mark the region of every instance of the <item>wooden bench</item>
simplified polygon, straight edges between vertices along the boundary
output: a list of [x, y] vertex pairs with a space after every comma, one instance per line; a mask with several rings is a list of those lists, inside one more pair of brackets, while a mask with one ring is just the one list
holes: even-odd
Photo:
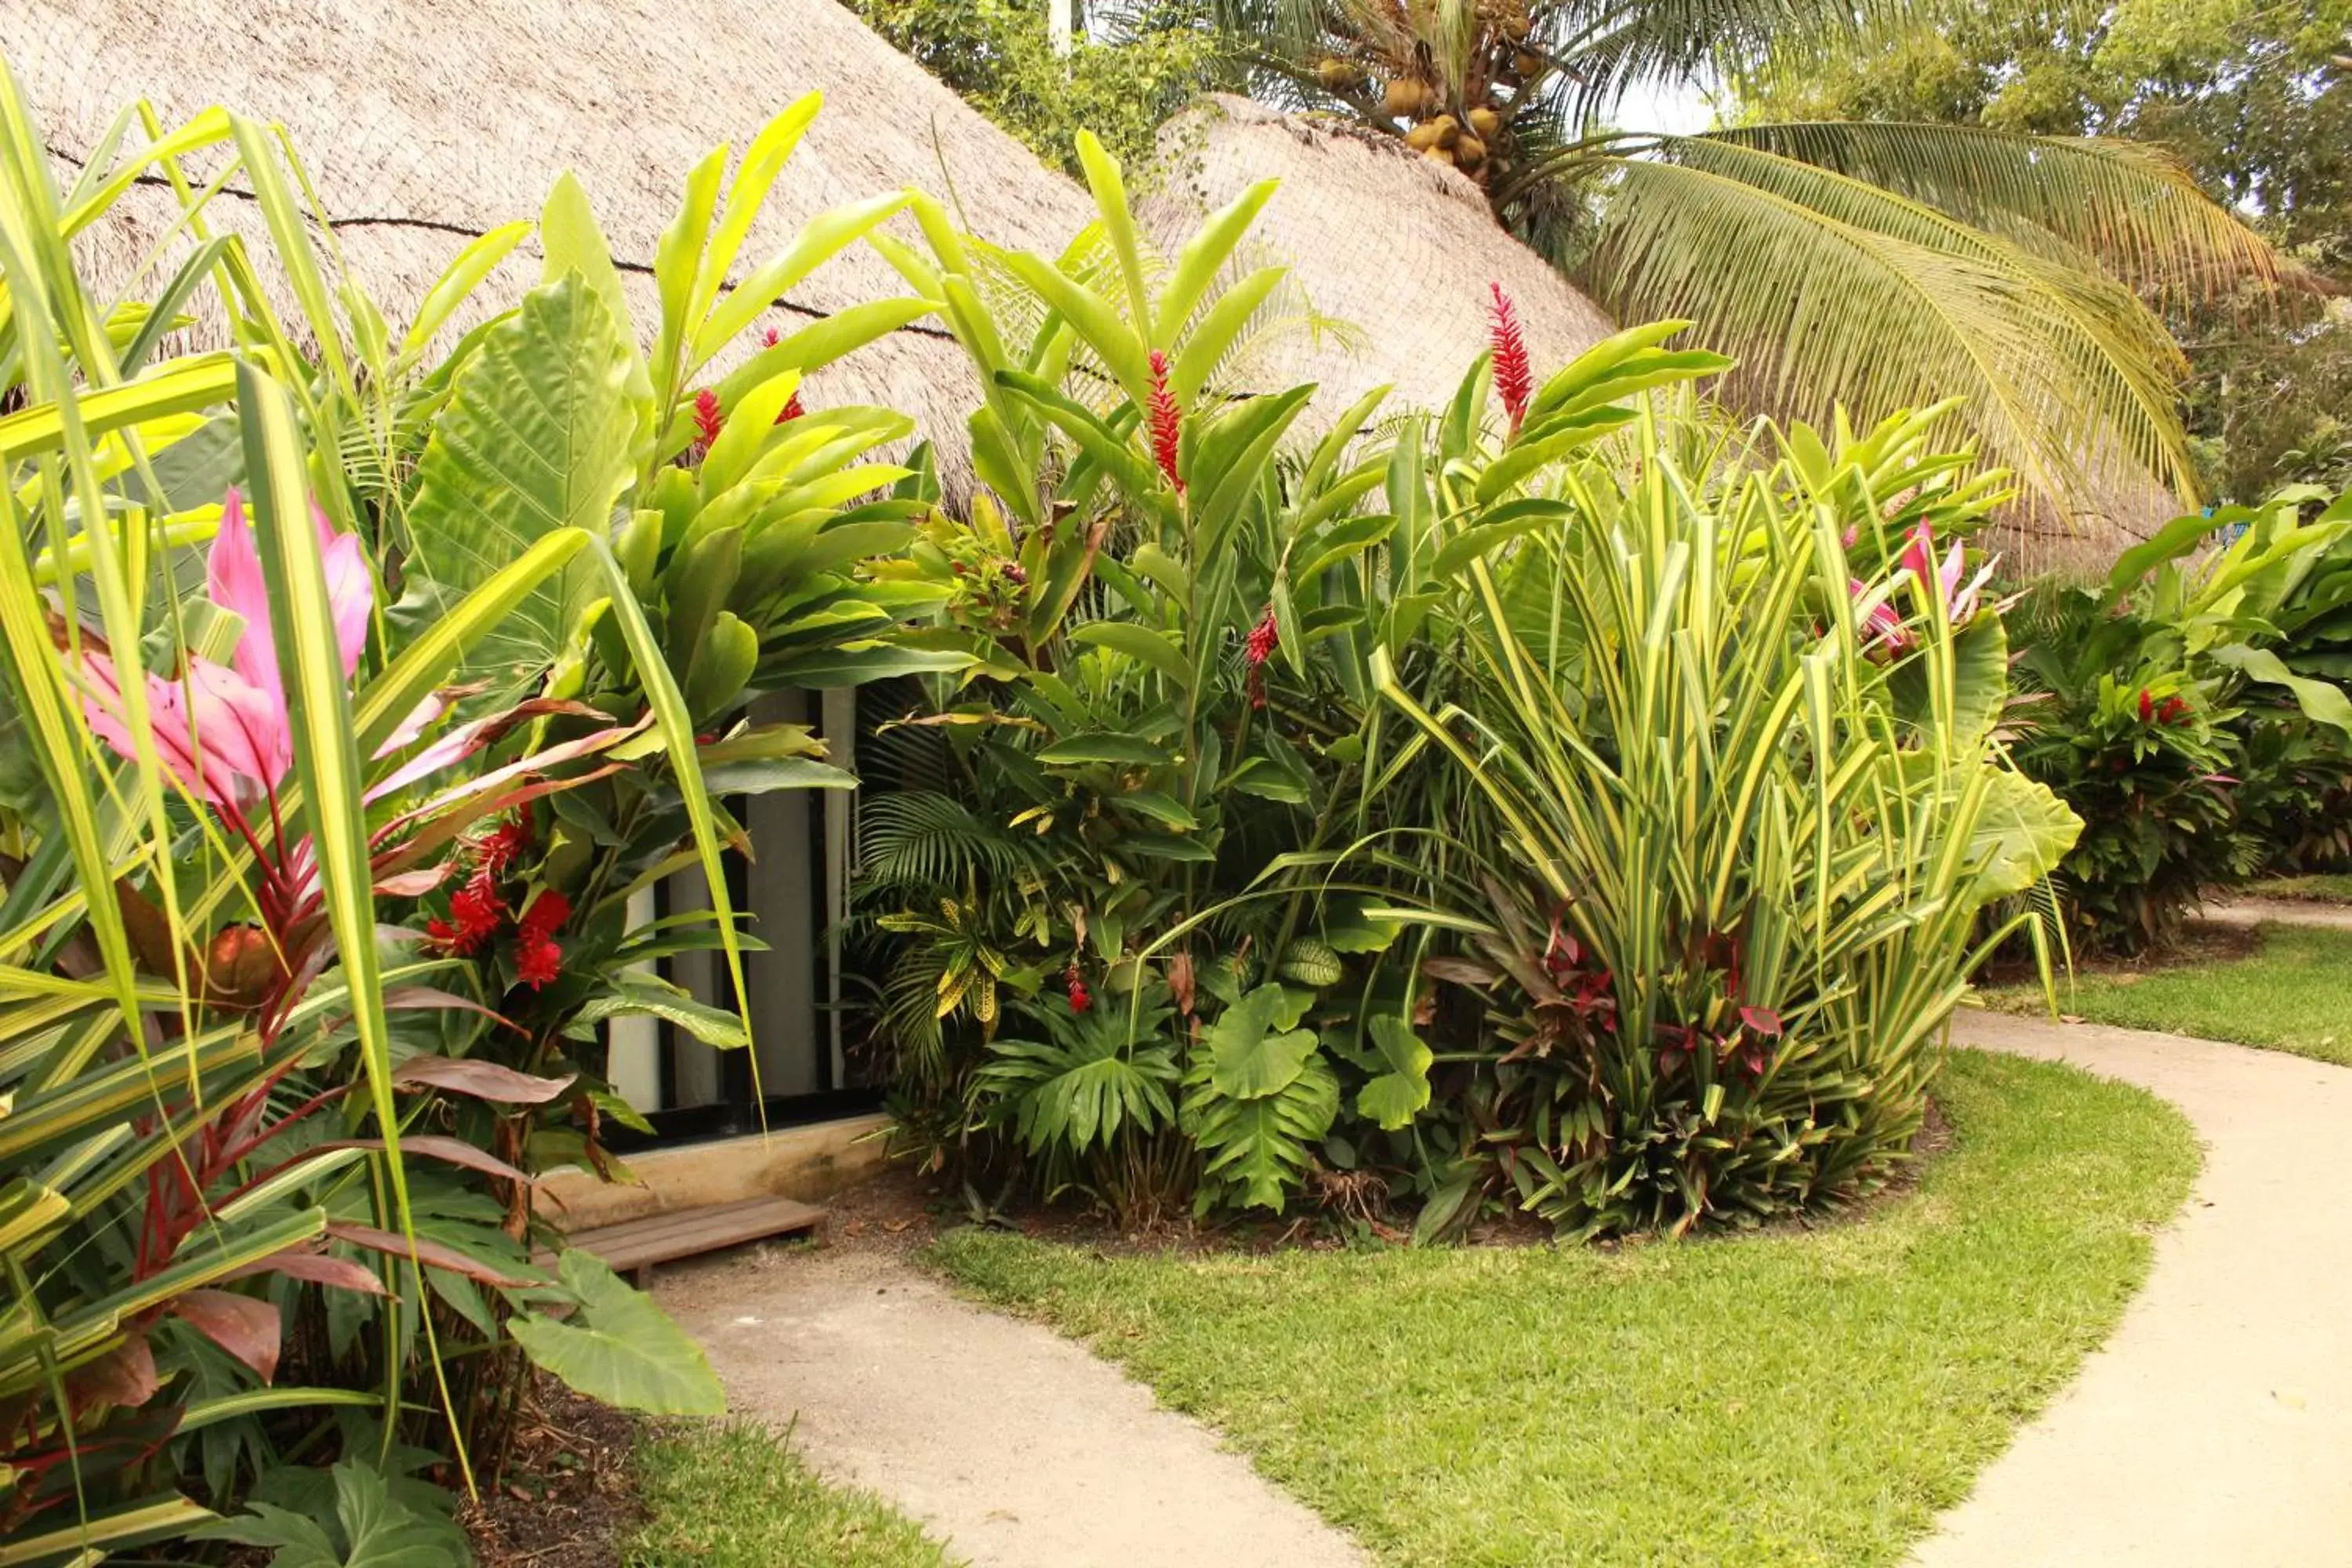
[[824, 1225], [825, 1210], [784, 1197], [761, 1197], [729, 1204], [681, 1209], [631, 1221], [569, 1234], [566, 1246], [592, 1254], [617, 1273], [640, 1275], [655, 1265], [776, 1237], [814, 1232]]

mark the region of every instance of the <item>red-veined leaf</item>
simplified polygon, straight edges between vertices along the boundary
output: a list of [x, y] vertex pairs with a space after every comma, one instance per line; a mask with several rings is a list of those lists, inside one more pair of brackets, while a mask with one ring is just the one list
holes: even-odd
[[169, 1309], [234, 1358], [251, 1368], [265, 1384], [274, 1381], [284, 1331], [278, 1308], [270, 1302], [221, 1289], [199, 1289], [174, 1298]]
[[429, 1086], [498, 1103], [529, 1105], [545, 1104], [566, 1091], [574, 1079], [555, 1079], [532, 1076], [485, 1060], [420, 1055], [404, 1060], [394, 1073], [394, 1083], [406, 1087]]
[[[414, 1241], [414, 1257], [427, 1266], [465, 1276], [476, 1281], [503, 1289], [525, 1289], [544, 1281], [507, 1275], [443, 1243], [418, 1237]], [[340, 1222], [329, 1224], [328, 1234], [335, 1239], [404, 1260], [412, 1257], [410, 1238], [373, 1227]]]

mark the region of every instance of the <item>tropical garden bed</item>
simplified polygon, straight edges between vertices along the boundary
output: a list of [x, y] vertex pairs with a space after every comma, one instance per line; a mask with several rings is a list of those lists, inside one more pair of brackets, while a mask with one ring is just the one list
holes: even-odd
[[[1265, 182], [1155, 247], [1116, 158], [1075, 138], [1095, 219], [1052, 256], [995, 247], [928, 195], [864, 196], [781, 235], [761, 215], [819, 107], [813, 95], [696, 166], [650, 258], [619, 258], [577, 180], [461, 249], [396, 321], [310, 223], [318, 185], [264, 123], [215, 110], [167, 130], [127, 113], [64, 186], [12, 77], [0, 73], [0, 459], [12, 521], [0, 542], [0, 1236], [13, 1286], [0, 1325], [0, 1561], [42, 1563], [150, 1546], [293, 1564], [461, 1557], [460, 1500], [495, 1551], [528, 1509], [613, 1536], [631, 1487], [653, 1513], [624, 1553], [768, 1561], [776, 1531], [874, 1563], [937, 1554], [872, 1500], [824, 1489], [754, 1432], [671, 1432], [620, 1480], [612, 1441], [535, 1415], [541, 1382], [657, 1418], [717, 1413], [725, 1394], [697, 1344], [539, 1210], [539, 1178], [564, 1165], [618, 1179], [612, 1129], [650, 1131], [620, 1088], [618, 1030], [746, 1051], [752, 931], [730, 879], [758, 796], [865, 789], [843, 963], [904, 1152], [953, 1188], [1106, 1212], [1122, 1232], [1241, 1217], [1383, 1244], [1244, 1257], [1093, 1257], [971, 1232], [938, 1254], [967, 1283], [1100, 1340], [1394, 1562], [1635, 1561], [1661, 1552], [1873, 1562], [1898, 1550], [2112, 1321], [2194, 1163], [2179, 1121], [2126, 1089], [1943, 1049], [1968, 975], [1996, 950], [2161, 944], [2199, 889], [2322, 853], [2342, 794], [2352, 501], [2296, 489], [2136, 544], [2100, 584], [2044, 584], [2012, 614], [1987, 541], [2082, 432], [1902, 403], [1934, 366], [1779, 329], [1766, 288], [1722, 340], [1846, 373], [1785, 420], [1741, 413], [1735, 363], [1666, 318], [1538, 364], [1506, 290], [1437, 407], [1318, 406], [1311, 384], [1252, 388], [1234, 368], [1284, 315], [1283, 268], [1248, 261]], [[1881, 301], [1956, 270], [1905, 259], [1957, 245], [1971, 277], [2042, 279], [2042, 261], [1778, 146], [1671, 138], [1589, 148], [1589, 174], [1634, 195], [1629, 246], [1671, 255], [1694, 177], [1778, 215], [1801, 195], [1871, 241]], [[2134, 368], [2163, 322], [2105, 276], [1989, 321], [2174, 459], [2179, 432]], [[816, 376], [913, 330], [977, 390], [952, 463], [904, 411], [828, 400]], [[2171, 174], [2072, 142], [2114, 188], [2162, 197], [2152, 268], [2272, 275], [2268, 248]], [[1444, 89], [1507, 99], [1549, 72], [1518, 8], [1469, 8], [1480, 65]], [[1449, 180], [1499, 165], [1416, 76], [1392, 112]], [[867, 687], [860, 777], [767, 699]], [[171, 230], [127, 279], [93, 273], [86, 232], [151, 197]], [[792, 292], [855, 246], [906, 290], [813, 315]], [[1958, 1143], [1906, 1191], [1933, 1087]], [[2072, 205], [2026, 205], [2067, 254], [2100, 247]], [[1443, 1249], [1507, 1223], [1583, 1247]], [[215, 195], [250, 197], [251, 232], [205, 238]], [[1361, 97], [1364, 37], [1324, 86]]]

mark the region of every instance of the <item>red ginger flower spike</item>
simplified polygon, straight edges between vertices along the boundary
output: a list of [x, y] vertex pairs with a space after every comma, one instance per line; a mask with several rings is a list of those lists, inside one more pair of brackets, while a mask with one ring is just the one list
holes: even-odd
[[1148, 410], [1148, 427], [1154, 458], [1164, 477], [1179, 495], [1184, 494], [1186, 486], [1178, 470], [1181, 412], [1169, 387], [1170, 363], [1164, 351], [1153, 350], [1150, 356], [1152, 389]]
[[1084, 1014], [1092, 1008], [1092, 998], [1077, 963], [1074, 960], [1066, 966], [1065, 977], [1068, 1001], [1073, 1012]]
[[1496, 281], [1490, 283], [1492, 298], [1490, 330], [1494, 382], [1508, 416], [1510, 436], [1517, 437], [1531, 403], [1534, 386], [1530, 358], [1514, 303]]
[[803, 417], [806, 412], [799, 393], [795, 390], [774, 421], [775, 425], [782, 425]]
[[1261, 620], [1248, 635], [1245, 657], [1249, 668], [1254, 673], [1265, 664], [1279, 646], [1279, 630], [1273, 608], [1269, 605]]
[[723, 429], [725, 419], [718, 396], [711, 389], [704, 388], [695, 395], [693, 416], [700, 446], [706, 449], [718, 439]]
[[495, 874], [481, 868], [452, 897], [451, 910], [455, 929], [444, 927], [447, 933], [433, 932], [453, 954], [470, 954], [479, 952], [496, 933], [507, 912], [496, 889]]
[[2150, 721], [2154, 715], [2155, 705], [2147, 689], [2142, 689], [2138, 694], [2137, 707], [2139, 721], [2144, 723]]
[[517, 861], [530, 845], [530, 831], [527, 818], [501, 825], [473, 845], [477, 866], [494, 876], [504, 872]]
[[761, 348], [770, 349], [777, 347], [781, 340], [779, 330], [772, 326], [764, 329], [761, 338]]

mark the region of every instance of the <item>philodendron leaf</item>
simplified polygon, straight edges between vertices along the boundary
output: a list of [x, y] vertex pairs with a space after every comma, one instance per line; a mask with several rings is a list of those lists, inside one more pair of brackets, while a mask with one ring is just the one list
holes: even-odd
[[579, 1299], [579, 1309], [566, 1321], [530, 1311], [512, 1319], [509, 1330], [533, 1363], [578, 1392], [615, 1407], [656, 1415], [713, 1415], [725, 1414], [725, 1395], [700, 1347], [647, 1297], [621, 1281], [601, 1260], [575, 1248], [562, 1254], [561, 1281]]
[[2083, 830], [2083, 821], [2047, 787], [2004, 768], [1992, 773], [1971, 836], [1971, 858], [1979, 865], [1977, 896], [1986, 900], [2021, 894], [2049, 873], [2073, 847]]
[[1433, 1059], [1433, 1053], [1403, 1019], [1388, 1015], [1372, 1018], [1369, 1031], [1386, 1070], [1368, 1081], [1360, 1091], [1357, 1110], [1384, 1130], [1405, 1129], [1431, 1100], [1428, 1070]]
[[[489, 330], [459, 373], [448, 405], [437, 416], [417, 470], [418, 489], [407, 515], [416, 552], [411, 573], [424, 592], [441, 591], [451, 603], [554, 531], [573, 525], [604, 537], [650, 431], [651, 410], [630, 392], [633, 356], [605, 301], [575, 271], [530, 292], [513, 316]], [[471, 668], [528, 678], [551, 659], [585, 598], [589, 563], [578, 559], [528, 595], [469, 658]]]
[[414, 1507], [382, 1472], [361, 1461], [346, 1460], [332, 1467], [331, 1516], [324, 1514], [325, 1498], [318, 1499], [320, 1513], [300, 1511], [257, 1498], [241, 1515], [204, 1524], [188, 1531], [190, 1539], [226, 1542], [270, 1550], [269, 1568], [441, 1568], [470, 1561], [464, 1532], [447, 1517]]
[[1276, 1029], [1276, 1024], [1286, 1012], [1296, 1018], [1292, 999], [1279, 984], [1265, 984], [1244, 994], [1210, 1026], [1204, 1040], [1211, 1057], [1211, 1084], [1220, 1095], [1237, 1100], [1258, 1099], [1279, 1092], [1297, 1079], [1318, 1044], [1315, 1032], [1305, 1028]]

